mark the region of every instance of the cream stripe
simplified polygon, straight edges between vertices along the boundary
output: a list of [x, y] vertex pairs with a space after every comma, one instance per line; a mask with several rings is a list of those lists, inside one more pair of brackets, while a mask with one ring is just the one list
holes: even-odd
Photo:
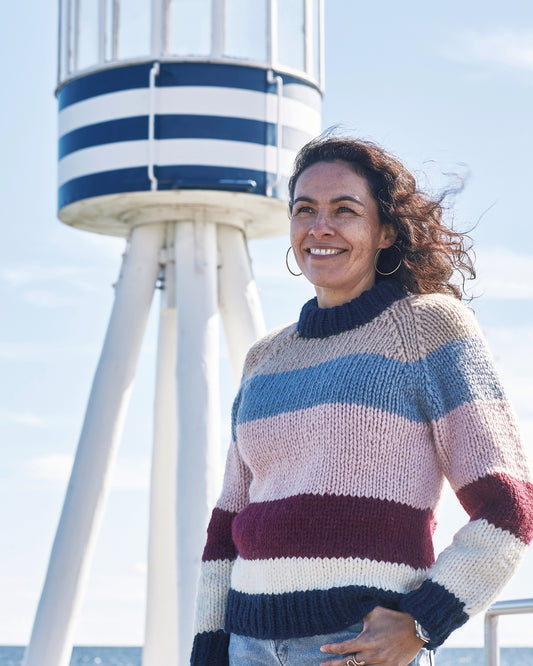
[[[159, 87], [156, 91], [156, 114], [187, 114], [199, 116], [210, 115], [256, 120], [277, 123], [277, 95], [229, 88], [200, 86]], [[104, 94], [70, 105], [59, 112], [59, 137], [78, 128], [102, 122], [149, 114], [149, 89], [136, 89]], [[300, 101], [285, 97], [282, 101], [282, 123], [286, 126], [294, 128], [314, 136], [320, 131], [320, 112]]]
[[197, 614], [195, 620], [195, 634], [203, 632], [216, 631], [223, 628], [224, 622], [226, 601], [233, 562], [229, 560], [218, 560], [214, 561], [202, 562], [201, 569], [201, 574], [198, 586], [197, 603], [196, 602]]
[[[276, 173], [276, 148], [252, 143], [215, 140], [183, 139], [155, 141], [155, 162], [158, 166], [177, 165], [192, 165], [233, 167]], [[146, 166], [148, 162], [148, 141], [127, 141], [92, 147], [73, 152], [60, 160], [58, 166], [58, 187], [72, 179], [87, 175], [118, 169]], [[289, 176], [295, 151], [283, 150], [281, 157], [281, 171], [283, 175]]]
[[427, 571], [410, 567], [404, 564], [389, 563], [357, 558], [298, 558], [294, 557], [262, 560], [245, 560], [239, 557], [234, 564], [231, 579], [232, 590], [249, 594], [280, 594], [299, 591], [326, 590], [336, 587], [345, 587], [351, 585], [374, 587], [400, 593], [405, 593], [420, 585], [427, 576]]
[[456, 533], [453, 545], [442, 552], [430, 572], [430, 579], [441, 585], [465, 603], [465, 613], [473, 615], [488, 606], [513, 573], [526, 550], [525, 544], [508, 532], [492, 525], [485, 520], [478, 520], [468, 524]]

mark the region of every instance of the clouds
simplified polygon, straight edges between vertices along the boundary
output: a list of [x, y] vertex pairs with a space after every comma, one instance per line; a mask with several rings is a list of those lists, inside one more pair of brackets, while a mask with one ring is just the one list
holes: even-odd
[[533, 71], [533, 28], [526, 29], [522, 28], [499, 28], [486, 31], [466, 31], [459, 34], [453, 44], [446, 47], [445, 54], [449, 59], [468, 63], [503, 66], [510, 68], [529, 71]]

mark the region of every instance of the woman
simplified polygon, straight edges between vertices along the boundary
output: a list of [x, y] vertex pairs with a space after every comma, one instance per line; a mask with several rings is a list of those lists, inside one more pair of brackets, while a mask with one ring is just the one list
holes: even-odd
[[[512, 574], [533, 534], [533, 485], [512, 412], [506, 400], [481, 333], [470, 310], [460, 303], [461, 290], [450, 282], [454, 269], [473, 274], [462, 236], [443, 225], [441, 203], [418, 191], [413, 177], [398, 160], [374, 144], [349, 138], [318, 138], [300, 150], [290, 182], [291, 246], [300, 271], [315, 287], [317, 297], [304, 305], [297, 323], [274, 332], [255, 344], [248, 354], [241, 386], [233, 407], [233, 439], [228, 455], [223, 491], [210, 521], [198, 597], [197, 628], [191, 663], [196, 665], [261, 664], [355, 666], [431, 664], [433, 650], [472, 615], [487, 606]], [[436, 509], [446, 477], [471, 518], [435, 561], [432, 543]]]

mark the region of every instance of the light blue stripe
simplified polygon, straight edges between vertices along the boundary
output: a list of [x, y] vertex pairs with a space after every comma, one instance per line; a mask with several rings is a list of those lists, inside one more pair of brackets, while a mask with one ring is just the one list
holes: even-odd
[[283, 413], [305, 409], [324, 404], [340, 403], [361, 405], [386, 411], [416, 422], [423, 422], [440, 418], [460, 405], [476, 399], [500, 399], [504, 396], [487, 350], [481, 341], [474, 339], [461, 339], [445, 345], [418, 362], [407, 363], [375, 354], [363, 354], [349, 355], [306, 368], [278, 373], [253, 376], [243, 383], [241, 403], [237, 413], [238, 424]]

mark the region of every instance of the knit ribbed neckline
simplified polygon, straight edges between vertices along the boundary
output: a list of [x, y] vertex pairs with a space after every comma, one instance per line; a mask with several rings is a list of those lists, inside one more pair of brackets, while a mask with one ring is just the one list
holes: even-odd
[[323, 338], [343, 332], [368, 323], [379, 315], [393, 303], [406, 295], [407, 291], [398, 281], [390, 279], [376, 283], [373, 287], [347, 303], [329, 308], [320, 308], [316, 297], [307, 302], [302, 308], [297, 327], [300, 338]]

